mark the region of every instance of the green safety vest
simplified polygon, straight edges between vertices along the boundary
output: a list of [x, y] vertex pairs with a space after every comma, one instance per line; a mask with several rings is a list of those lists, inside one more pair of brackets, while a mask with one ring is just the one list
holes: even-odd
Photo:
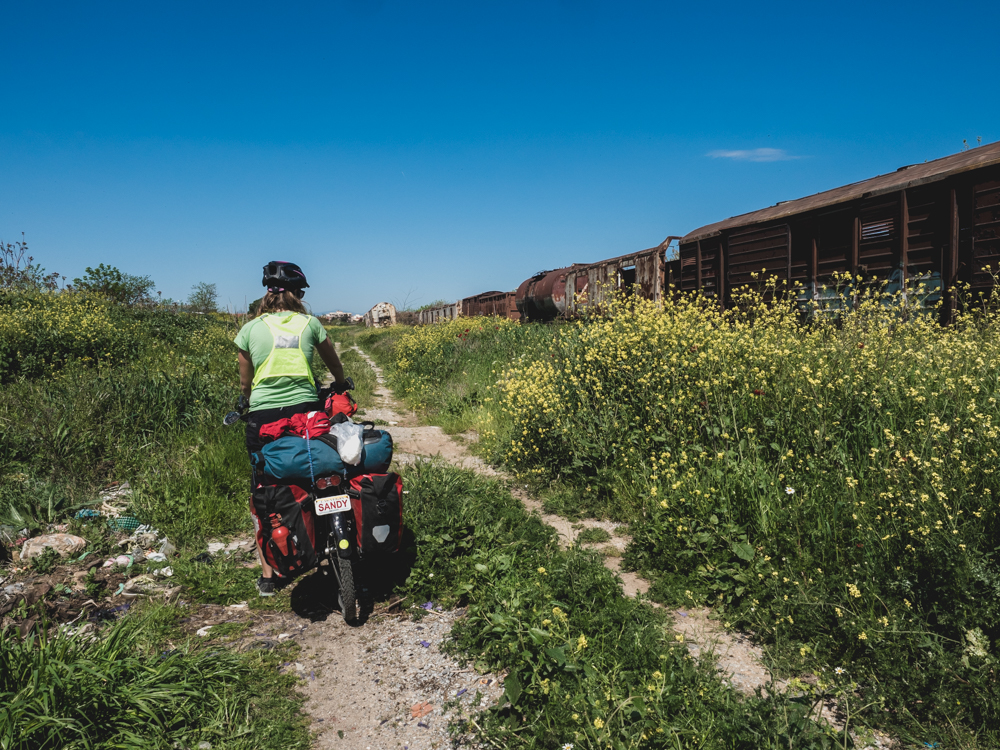
[[256, 387], [264, 379], [282, 377], [303, 377], [314, 383], [310, 365], [301, 348], [302, 334], [310, 322], [310, 316], [297, 313], [289, 313], [284, 315], [274, 314], [263, 317], [262, 320], [272, 334], [273, 344], [271, 352], [255, 373], [252, 386]]

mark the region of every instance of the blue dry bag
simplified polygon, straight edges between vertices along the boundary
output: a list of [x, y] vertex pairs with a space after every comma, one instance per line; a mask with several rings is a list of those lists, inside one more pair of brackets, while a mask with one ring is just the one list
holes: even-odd
[[[345, 465], [336, 450], [324, 441], [317, 439], [308, 440], [295, 436], [284, 436], [264, 446], [261, 451], [253, 454], [252, 460], [258, 472], [262, 472], [278, 480], [311, 482], [316, 478], [338, 474], [342, 477], [346, 476]], [[312, 471], [310, 471], [310, 453], [312, 461]]]

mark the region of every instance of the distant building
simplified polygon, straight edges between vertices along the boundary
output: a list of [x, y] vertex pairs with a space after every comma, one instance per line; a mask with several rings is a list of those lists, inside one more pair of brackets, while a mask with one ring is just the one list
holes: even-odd
[[337, 321], [350, 321], [352, 317], [352, 313], [340, 311], [334, 311], [318, 317], [325, 322], [331, 323]]

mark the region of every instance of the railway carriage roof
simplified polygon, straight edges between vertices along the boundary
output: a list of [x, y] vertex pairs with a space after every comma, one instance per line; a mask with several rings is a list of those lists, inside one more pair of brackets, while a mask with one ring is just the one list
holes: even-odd
[[1000, 141], [931, 161], [902, 167], [893, 172], [798, 199], [781, 202], [774, 206], [737, 216], [696, 229], [682, 238], [682, 244], [717, 236], [722, 232], [729, 229], [768, 222], [858, 199], [872, 197], [941, 180], [957, 174], [1000, 163]]

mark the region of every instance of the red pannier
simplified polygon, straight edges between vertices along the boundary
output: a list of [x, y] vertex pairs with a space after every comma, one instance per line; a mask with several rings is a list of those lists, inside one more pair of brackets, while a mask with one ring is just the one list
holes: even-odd
[[358, 411], [358, 406], [348, 391], [343, 393], [332, 393], [327, 399], [325, 403], [325, 410], [332, 420], [338, 414], [343, 414], [347, 417], [351, 417]]
[[350, 497], [357, 530], [357, 545], [362, 555], [392, 553], [400, 550], [403, 526], [402, 517], [402, 478], [394, 473], [382, 474], [364, 474], [352, 478], [346, 492]]
[[256, 488], [251, 497], [251, 512], [253, 517], [257, 541], [266, 561], [280, 578], [291, 578], [315, 566], [317, 561], [315, 549], [315, 522], [313, 496], [306, 490], [295, 485], [261, 485]]

